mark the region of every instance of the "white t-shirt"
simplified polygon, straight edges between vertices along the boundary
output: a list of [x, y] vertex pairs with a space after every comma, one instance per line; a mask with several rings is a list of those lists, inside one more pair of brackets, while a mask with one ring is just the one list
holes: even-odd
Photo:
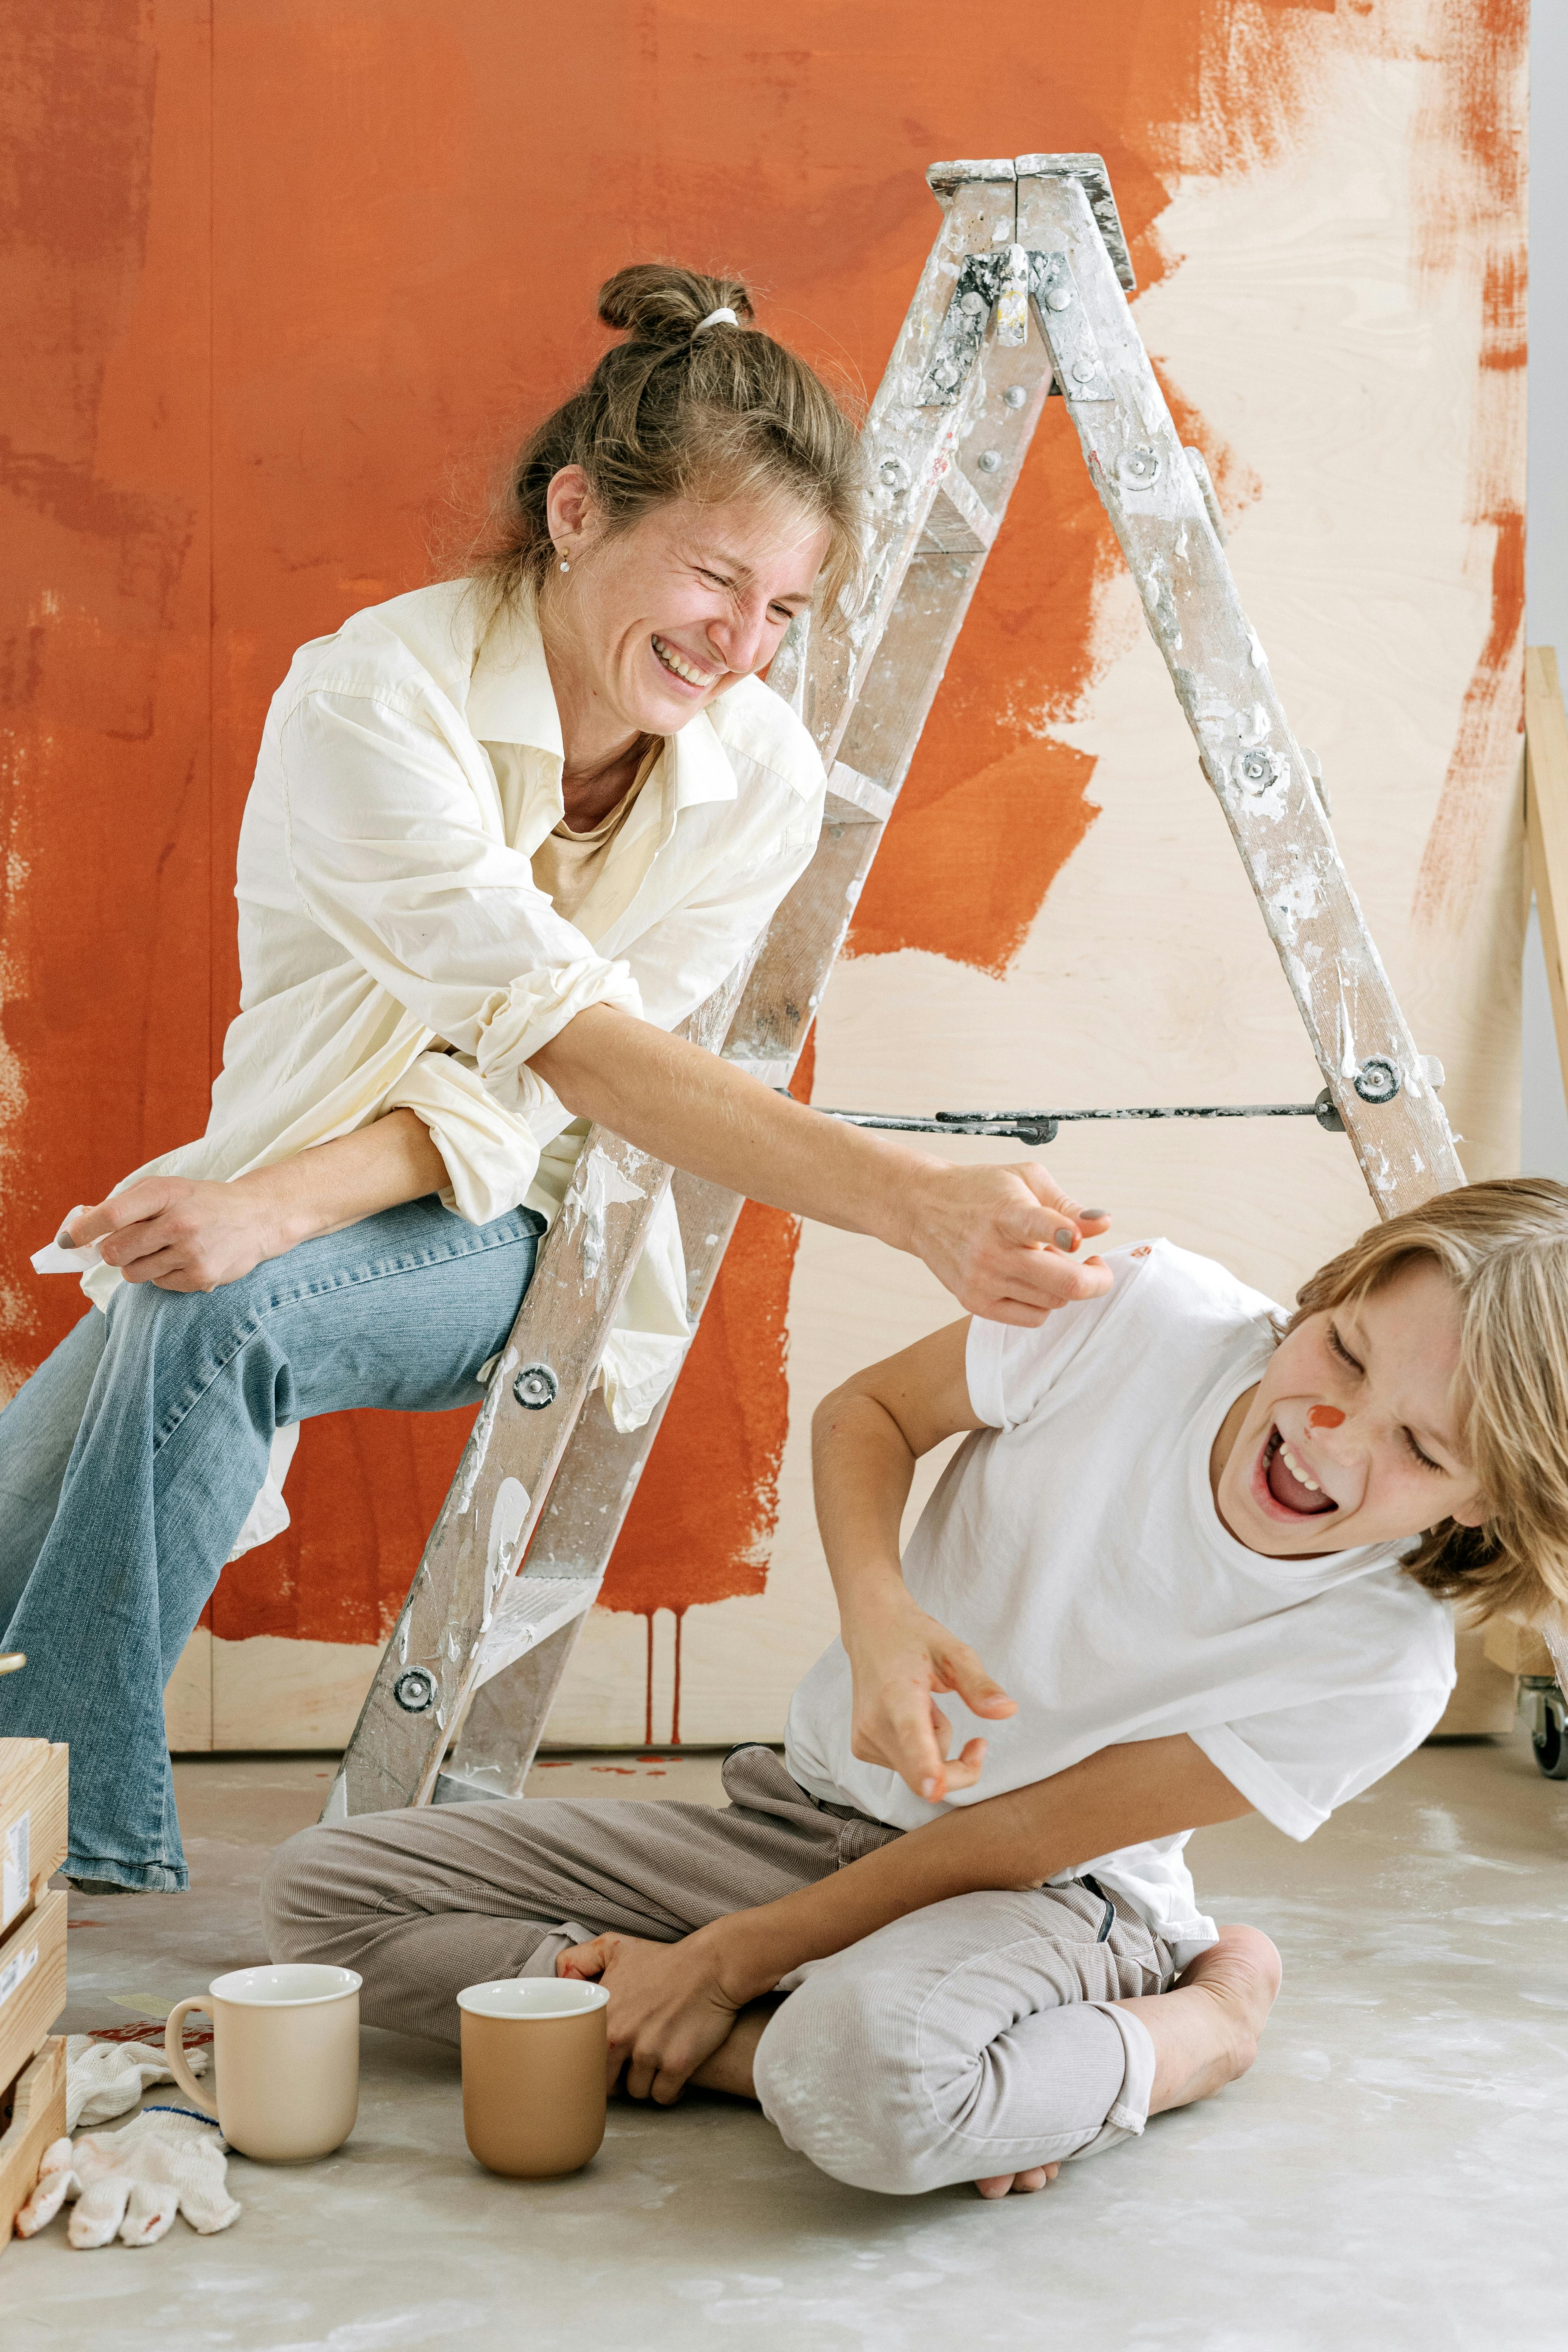
[[[1033, 1331], [975, 1319], [966, 1351], [969, 1395], [984, 1423], [950, 1462], [907, 1548], [904, 1576], [914, 1599], [971, 1647], [1019, 1705], [1009, 1721], [982, 1722], [953, 1696], [940, 1700], [959, 1745], [978, 1733], [990, 1746], [980, 1784], [946, 1801], [961, 1807], [1045, 1779], [1111, 1745], [1187, 1733], [1256, 1810], [1298, 1840], [1416, 1748], [1440, 1717], [1455, 1677], [1449, 1611], [1399, 1570], [1400, 1545], [1371, 1546], [1310, 1559], [1266, 1558], [1236, 1541], [1216, 1515], [1208, 1474], [1213, 1441], [1230, 1405], [1259, 1379], [1274, 1347], [1276, 1307], [1217, 1265], [1163, 1241], [1107, 1253], [1115, 1285], [1100, 1298], [1057, 1310]], [[936, 1816], [891, 1770], [852, 1757], [852, 1677], [843, 1644], [836, 1641], [796, 1688], [785, 1731], [787, 1769], [813, 1794], [907, 1829]], [[1089, 1873], [1129, 1900], [1184, 1961], [1214, 1938], [1184, 1860], [1184, 1834], [1084, 1862], [1061, 1879]]]

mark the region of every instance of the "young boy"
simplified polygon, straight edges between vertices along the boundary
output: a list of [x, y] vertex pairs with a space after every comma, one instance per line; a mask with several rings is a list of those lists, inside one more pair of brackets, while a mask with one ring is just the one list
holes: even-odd
[[[509, 1974], [602, 1976], [609, 1989], [612, 2063], [632, 2095], [672, 2101], [688, 2080], [756, 2098], [788, 2143], [841, 2180], [900, 2194], [973, 2179], [988, 2196], [1040, 2187], [1060, 2163], [1141, 2132], [1148, 2115], [1211, 2095], [1249, 2065], [1280, 1977], [1274, 1946], [1248, 1927], [1216, 1929], [1199, 1909], [1182, 1852], [1190, 1830], [1256, 1810], [1299, 1840], [1415, 1748], [1440, 1716], [1454, 1677], [1447, 1597], [1544, 1613], [1568, 1594], [1568, 1189], [1521, 1180], [1469, 1186], [1373, 1230], [1308, 1282], [1291, 1321], [1219, 1266], [1162, 1242], [1109, 1254], [1112, 1288], [1028, 1328], [959, 1323], [846, 1382], [816, 1415], [816, 1506], [844, 1631], [795, 1694], [784, 1760], [755, 1746], [726, 1759], [727, 1811], [674, 1803], [496, 1802], [377, 1815], [305, 1832], [279, 1852], [264, 1890], [273, 1958], [340, 1961], [362, 1971], [370, 2021], [456, 2041], [459, 1988]], [[957, 1431], [973, 1433], [948, 1467], [900, 1564], [898, 1530], [916, 1458]], [[956, 1759], [936, 1692], [955, 1694]]]

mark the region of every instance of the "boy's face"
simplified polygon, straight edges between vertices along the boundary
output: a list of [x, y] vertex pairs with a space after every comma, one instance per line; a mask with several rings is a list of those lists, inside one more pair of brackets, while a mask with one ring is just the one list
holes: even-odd
[[1459, 1307], [1450, 1283], [1430, 1260], [1417, 1260], [1365, 1299], [1308, 1318], [1281, 1343], [1262, 1380], [1226, 1417], [1210, 1462], [1216, 1507], [1229, 1532], [1251, 1549], [1271, 1557], [1308, 1557], [1414, 1537], [1446, 1518], [1477, 1526], [1486, 1515], [1475, 1476], [1459, 1447], [1455, 1384], [1460, 1341]]

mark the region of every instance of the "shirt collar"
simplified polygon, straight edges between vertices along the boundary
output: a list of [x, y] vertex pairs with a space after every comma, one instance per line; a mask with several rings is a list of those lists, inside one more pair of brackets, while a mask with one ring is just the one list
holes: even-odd
[[[531, 598], [501, 609], [484, 635], [474, 662], [466, 709], [468, 724], [479, 740], [529, 745], [562, 762], [563, 754], [560, 720], [533, 603]], [[737, 798], [738, 789], [734, 772], [707, 712], [700, 712], [666, 743], [667, 831], [683, 808]]]
[[474, 662], [465, 715], [474, 735], [482, 741], [527, 745], [562, 761], [563, 755], [560, 720], [532, 602], [528, 602], [501, 608], [487, 630]]

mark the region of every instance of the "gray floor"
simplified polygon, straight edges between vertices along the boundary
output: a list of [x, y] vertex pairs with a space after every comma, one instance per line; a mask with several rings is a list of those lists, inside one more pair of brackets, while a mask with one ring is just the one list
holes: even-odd
[[[672, 2113], [614, 2105], [604, 2152], [585, 2173], [557, 2184], [510, 2184], [480, 2172], [463, 2146], [456, 2061], [367, 2030], [360, 2123], [343, 2152], [299, 2170], [229, 2161], [244, 2215], [226, 2235], [201, 2241], [183, 2224], [152, 2250], [69, 2252], [61, 2224], [0, 2256], [0, 2336], [8, 2352], [56, 2347], [121, 2352], [382, 2352], [382, 2347], [575, 2346], [604, 2352], [745, 2344], [748, 2352], [903, 2352], [903, 2347], [1181, 2347], [1183, 2352], [1304, 2352], [1568, 2344], [1568, 1786], [1540, 1780], [1521, 1742], [1427, 1748], [1302, 1848], [1250, 1822], [1195, 1840], [1199, 1884], [1216, 1912], [1266, 1927], [1286, 1954], [1286, 1988], [1254, 2074], [1208, 2105], [1155, 2120], [1142, 2142], [1071, 2168], [1046, 2195], [990, 2206], [960, 2189], [915, 2200], [883, 2200], [837, 2186], [784, 2150], [756, 2112], [700, 2095]], [[220, 1969], [260, 1958], [254, 1895], [268, 1846], [314, 1816], [329, 1771], [320, 1759], [187, 1762], [177, 1777], [197, 1889], [193, 1895], [73, 1903], [70, 2030], [157, 2019]], [[541, 1769], [536, 1794], [714, 1797], [715, 1763], [598, 1759]]]

